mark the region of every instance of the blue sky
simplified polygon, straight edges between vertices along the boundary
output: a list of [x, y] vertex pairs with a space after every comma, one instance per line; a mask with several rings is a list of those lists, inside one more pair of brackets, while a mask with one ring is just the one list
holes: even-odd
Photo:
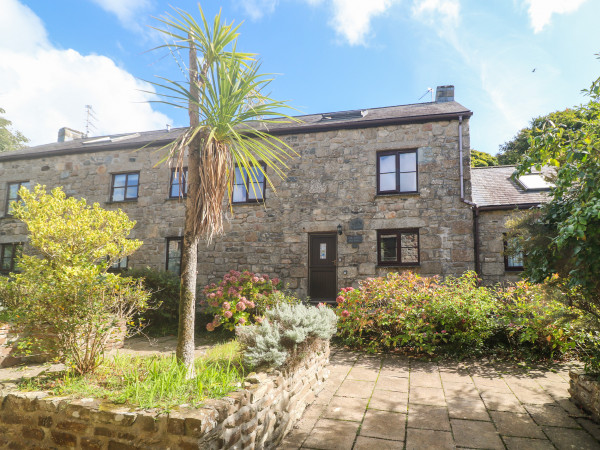
[[[261, 54], [263, 71], [280, 74], [270, 88], [273, 98], [286, 99], [302, 114], [384, 106], [429, 101], [429, 96], [419, 99], [431, 86], [455, 84], [457, 101], [475, 112], [471, 122], [471, 148], [494, 153], [533, 117], [586, 101], [579, 92], [600, 74], [600, 62], [593, 56], [600, 51], [600, 2], [592, 0], [242, 0], [218, 1], [203, 1], [204, 13], [212, 18], [221, 7], [226, 20], [242, 21], [239, 49]], [[152, 80], [157, 75], [178, 79], [183, 77], [170, 55], [164, 51], [146, 52], [162, 42], [149, 26], [158, 24], [153, 18], [170, 11], [170, 4], [197, 14], [197, 2], [185, 0], [0, 0], [0, 104], [15, 127], [31, 138], [33, 145], [54, 141], [59, 127], [85, 128], [85, 105], [92, 104], [96, 114], [94, 135], [162, 128], [167, 124], [185, 126], [187, 115], [171, 108], [146, 102], [151, 97], [139, 90], [149, 89], [142, 80]]]

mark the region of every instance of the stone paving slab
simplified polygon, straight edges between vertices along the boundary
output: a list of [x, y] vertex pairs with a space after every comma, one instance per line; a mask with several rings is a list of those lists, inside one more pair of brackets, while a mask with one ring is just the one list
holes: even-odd
[[279, 448], [284, 449], [375, 449], [506, 449], [510, 450], [581, 449], [600, 449], [600, 425], [593, 422], [568, 398], [568, 365], [555, 366], [553, 371], [536, 367], [526, 372], [505, 362], [495, 364], [477, 361], [447, 362], [435, 363], [418, 359], [387, 355], [375, 356], [333, 348], [330, 367], [332, 376]]

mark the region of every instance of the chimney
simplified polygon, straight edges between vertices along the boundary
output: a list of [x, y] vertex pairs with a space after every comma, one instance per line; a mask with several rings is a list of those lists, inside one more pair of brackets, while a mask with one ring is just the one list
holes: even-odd
[[64, 127], [59, 129], [58, 136], [58, 142], [63, 142], [70, 141], [76, 139], [81, 139], [85, 137], [84, 133], [67, 127]]
[[437, 86], [436, 91], [436, 102], [449, 102], [454, 101], [454, 86], [452, 85], [447, 85], [443, 86]]

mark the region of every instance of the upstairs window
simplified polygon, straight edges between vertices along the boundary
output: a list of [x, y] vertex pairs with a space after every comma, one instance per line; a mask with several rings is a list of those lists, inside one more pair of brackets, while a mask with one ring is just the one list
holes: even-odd
[[6, 209], [7, 215], [11, 215], [12, 211], [11, 202], [20, 200], [18, 193], [20, 188], [23, 187], [30, 189], [30, 181], [21, 181], [19, 182], [9, 182], [7, 188], [7, 198]]
[[[234, 183], [232, 203], [247, 203], [260, 202], [264, 201], [265, 185], [265, 178], [264, 173], [257, 168], [251, 169], [250, 174], [245, 168], [235, 167]], [[265, 170], [266, 166], [262, 165], [263, 170]]]
[[172, 198], [187, 197], [187, 180], [188, 168], [184, 166], [181, 177], [177, 168], [172, 168], [171, 175], [169, 191], [169, 197]]
[[183, 245], [183, 237], [173, 237], [171, 238], [167, 238], [166, 245], [166, 270], [175, 273], [176, 275], [180, 275], [181, 271], [182, 247]]
[[401, 266], [415, 266], [420, 264], [419, 245], [419, 233], [418, 229], [392, 229], [388, 230], [377, 230], [377, 239], [378, 265]]
[[113, 263], [109, 268], [110, 273], [111, 272], [120, 272], [126, 270], [128, 267], [128, 257], [126, 256], [122, 258], [121, 258]]
[[22, 243], [7, 243], [3, 244], [0, 244], [0, 273], [7, 274], [15, 271], [15, 263], [16, 259], [20, 254], [22, 250]]
[[111, 201], [113, 202], [132, 201], [137, 200], [138, 196], [139, 180], [139, 172], [128, 172], [130, 173], [112, 174]]
[[504, 253], [505, 271], [520, 271], [524, 270], [524, 253], [522, 248], [519, 242], [516, 238], [512, 237], [507, 237], [507, 235], [504, 235]]
[[409, 151], [391, 151], [381, 152], [377, 154], [377, 194], [383, 194], [406, 193], [415, 193], [418, 191], [417, 162], [417, 150]]

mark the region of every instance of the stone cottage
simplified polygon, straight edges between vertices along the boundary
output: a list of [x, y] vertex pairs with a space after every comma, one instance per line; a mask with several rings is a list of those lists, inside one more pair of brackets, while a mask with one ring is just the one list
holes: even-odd
[[[220, 277], [231, 268], [278, 275], [296, 294], [322, 300], [334, 298], [339, 288], [357, 283], [359, 279], [381, 275], [389, 271], [410, 270], [426, 275], [457, 275], [476, 268], [488, 282], [502, 281], [513, 272], [503, 264], [503, 230], [505, 218], [515, 208], [530, 207], [543, 199], [537, 190], [534, 194], [512, 179], [513, 168], [470, 169], [469, 119], [473, 113], [454, 100], [454, 86], [438, 87], [436, 102], [300, 116], [301, 123], [275, 124], [270, 131], [283, 139], [300, 155], [289, 162], [286, 180], [273, 178], [276, 193], [263, 182], [257, 189], [246, 189], [242, 178], [248, 175], [236, 170], [232, 215], [228, 213], [224, 235], [199, 248], [198, 279], [203, 284]], [[0, 255], [2, 271], [13, 270], [15, 247], [27, 239], [25, 227], [10, 216], [9, 202], [16, 199], [19, 186], [43, 184], [50, 188], [62, 185], [67, 193], [99, 204], [108, 209], [120, 208], [137, 222], [132, 236], [145, 242], [141, 249], [115, 268], [146, 266], [179, 272], [184, 214], [185, 177], [180, 177], [166, 164], [155, 166], [161, 155], [156, 150], [176, 138], [182, 130], [176, 129], [87, 138], [69, 129], [61, 129], [58, 142], [0, 155], [0, 197], [5, 199], [0, 228]]]

